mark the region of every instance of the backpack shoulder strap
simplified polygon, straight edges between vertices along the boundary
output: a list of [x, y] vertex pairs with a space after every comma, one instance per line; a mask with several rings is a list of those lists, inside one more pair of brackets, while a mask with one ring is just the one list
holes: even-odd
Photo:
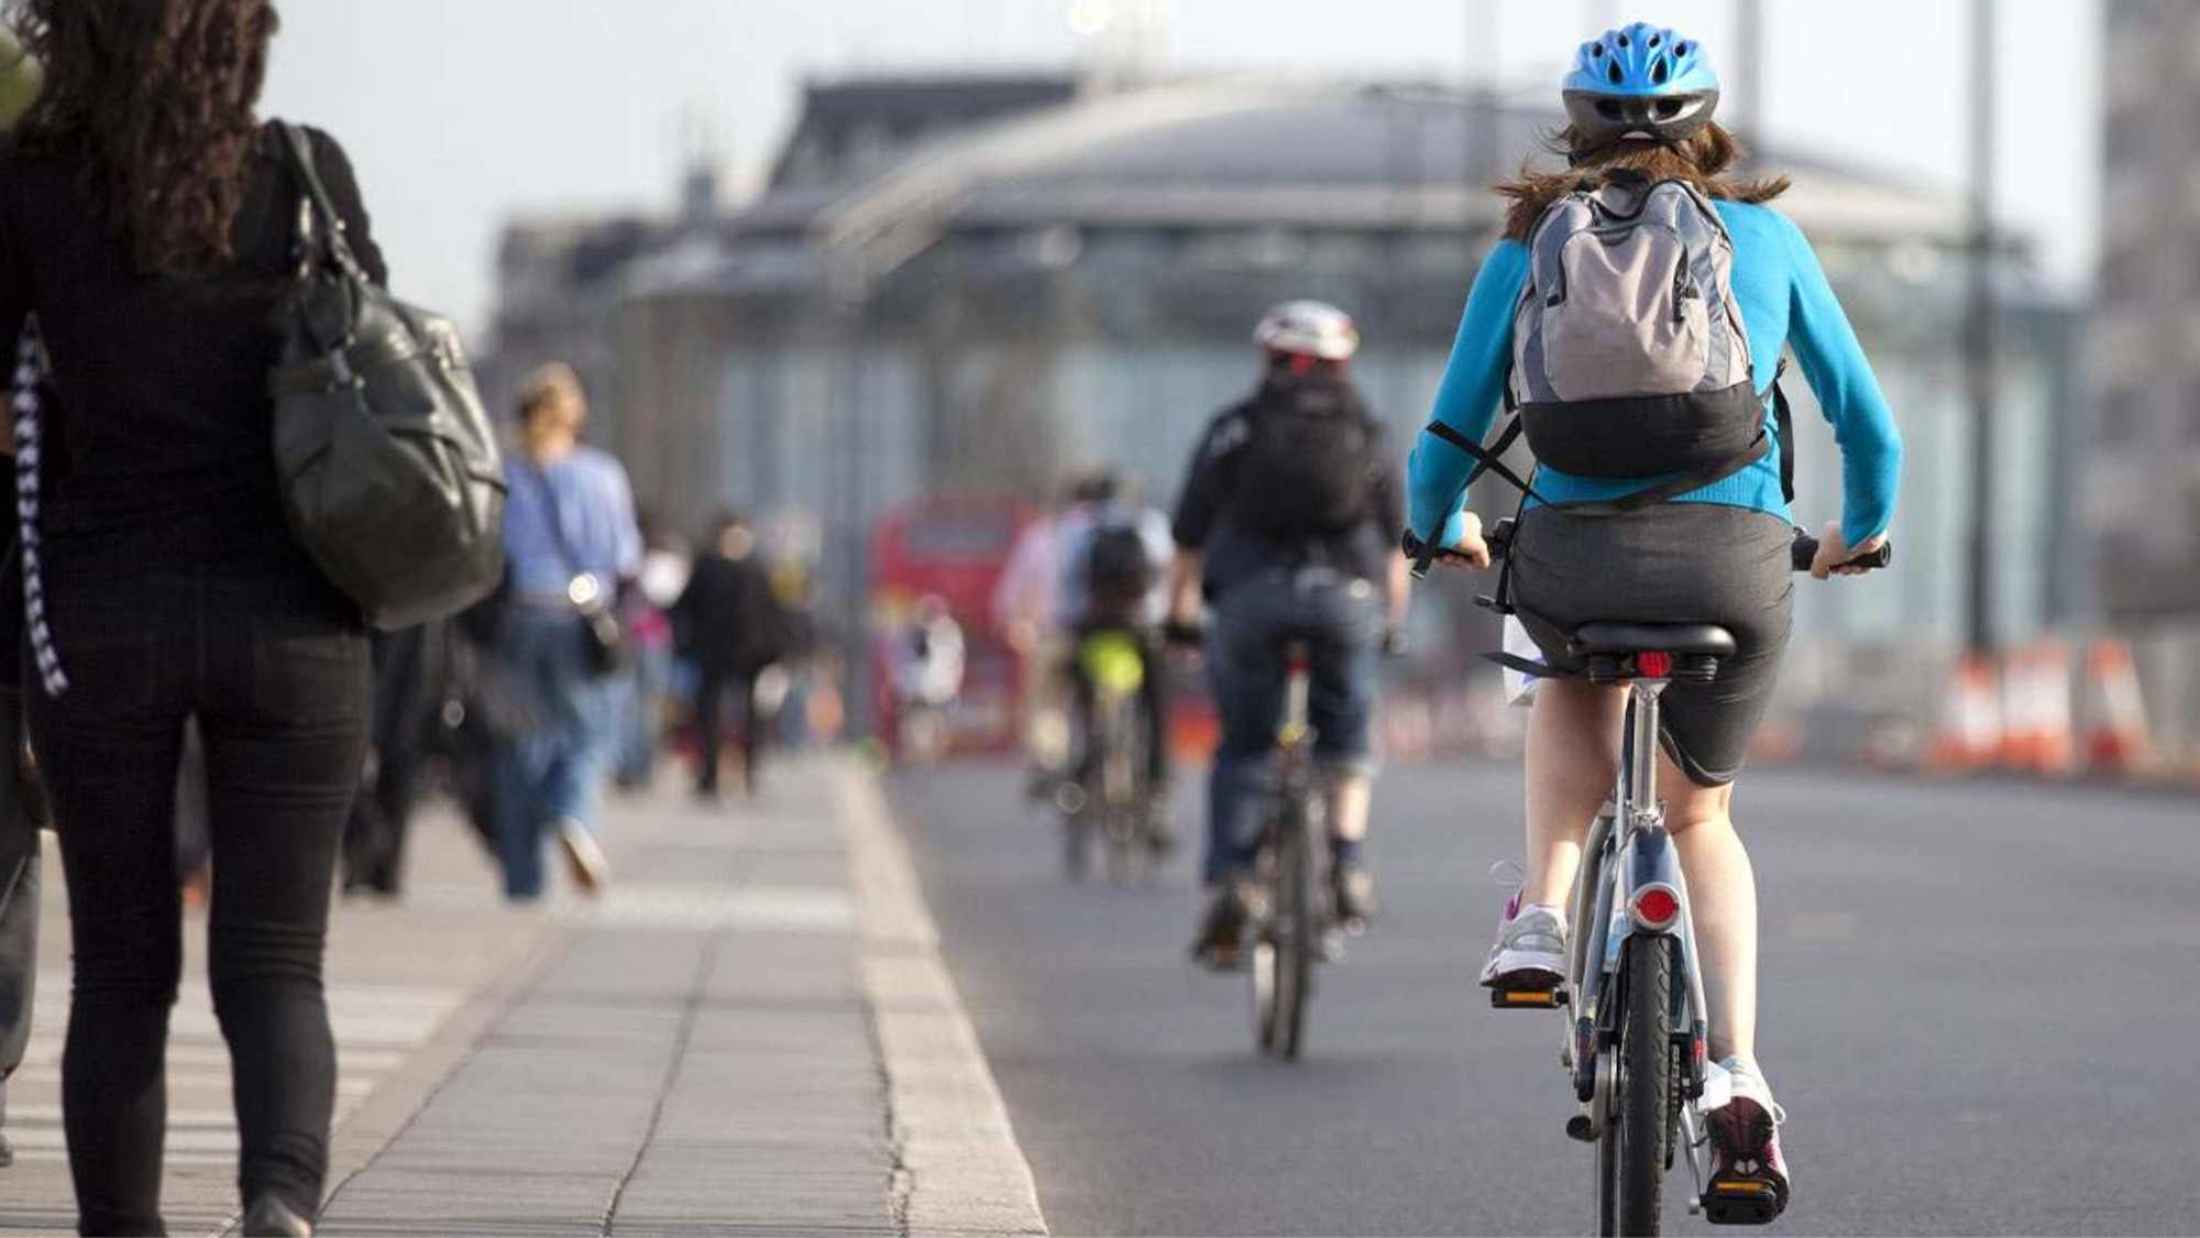
[[[1514, 416], [1497, 438], [1487, 449], [1441, 421], [1433, 421], [1425, 428], [1429, 434], [1462, 451], [1475, 460], [1476, 464], [1464, 484], [1470, 486], [1486, 473], [1494, 473], [1525, 494], [1545, 503], [1550, 502], [1534, 491], [1531, 483], [1502, 462], [1501, 457], [1521, 435], [1523, 426], [1519, 418]], [[1513, 400], [1508, 391], [1506, 398], [1509, 411]]]
[[1787, 369], [1788, 361], [1783, 357], [1779, 363], [1772, 389], [1773, 408], [1780, 455], [1781, 484], [1784, 501], [1792, 506], [1795, 499], [1795, 474], [1797, 447], [1794, 437], [1792, 410], [1780, 382]]

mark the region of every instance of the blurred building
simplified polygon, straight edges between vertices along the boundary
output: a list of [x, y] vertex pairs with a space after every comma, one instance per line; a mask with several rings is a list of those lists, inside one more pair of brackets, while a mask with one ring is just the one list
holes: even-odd
[[[1105, 460], [1123, 465], [1166, 503], [1203, 421], [1254, 381], [1250, 326], [1270, 302], [1303, 295], [1335, 300], [1359, 317], [1367, 340], [1358, 375], [1405, 443], [1427, 414], [1472, 273], [1499, 225], [1499, 203], [1484, 187], [1535, 150], [1558, 118], [1443, 89], [1221, 77], [1099, 91], [973, 77], [815, 84], [767, 191], [714, 226], [712, 247], [636, 263], [624, 277], [616, 346], [622, 447], [641, 487], [683, 514], [724, 502], [805, 512], [821, 522], [826, 596], [860, 603], [863, 536], [880, 510], [919, 494], [966, 490], [1041, 495], [1067, 470]], [[1961, 202], [1954, 196], [1774, 148], [1762, 162], [1796, 177], [1783, 207], [1813, 235], [1899, 410], [1911, 448], [1896, 570], [1870, 590], [1805, 590], [1805, 629], [1920, 642], [1958, 637], [1962, 603], [1969, 425], [1955, 347], [1963, 304]], [[2055, 617], [2072, 590], [2038, 548], [2054, 543], [2076, 455], [2065, 450], [2071, 311], [2038, 301], [2008, 315], [2006, 520], [1997, 524], [2007, 627], [2020, 636]], [[1838, 453], [1799, 380], [1801, 513], [1816, 521], [1838, 512]], [[906, 143], [889, 121], [898, 113], [957, 119], [920, 123]]]
[[2097, 423], [2088, 489], [2089, 516], [2098, 536], [2099, 587], [2110, 617], [2128, 623], [2200, 614], [2200, 175], [2200, 7], [2187, 0], [2107, 0], [2105, 14], [2103, 250], [2096, 332], [2090, 347]]

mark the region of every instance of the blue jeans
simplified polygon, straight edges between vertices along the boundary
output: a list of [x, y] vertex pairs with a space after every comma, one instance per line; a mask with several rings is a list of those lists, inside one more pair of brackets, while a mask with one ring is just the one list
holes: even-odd
[[593, 829], [602, 791], [618, 748], [618, 679], [597, 675], [590, 663], [586, 635], [572, 610], [520, 604], [507, 616], [498, 653], [536, 709], [533, 727], [501, 745], [497, 757], [496, 835], [508, 899], [532, 900], [544, 889], [544, 846], [548, 836], [569, 821]]
[[1210, 780], [1205, 881], [1214, 885], [1250, 867], [1276, 780], [1276, 741], [1286, 706], [1286, 644], [1296, 640], [1307, 645], [1310, 663], [1308, 710], [1316, 760], [1334, 769], [1364, 769], [1371, 759], [1371, 728], [1382, 627], [1382, 603], [1375, 585], [1325, 569], [1276, 570], [1236, 584], [1219, 598], [1206, 657], [1221, 724], [1221, 738]]

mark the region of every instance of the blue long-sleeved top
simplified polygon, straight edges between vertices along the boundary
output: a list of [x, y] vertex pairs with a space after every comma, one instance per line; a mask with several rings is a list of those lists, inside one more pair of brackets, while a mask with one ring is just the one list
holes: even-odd
[[[1756, 387], [1769, 393], [1783, 349], [1792, 344], [1802, 371], [1834, 429], [1841, 450], [1844, 482], [1843, 536], [1852, 545], [1886, 530], [1892, 521], [1903, 447], [1887, 401], [1806, 237], [1787, 217], [1765, 206], [1718, 200], [1715, 204], [1734, 241], [1734, 290], [1746, 326]], [[1476, 278], [1435, 404], [1434, 417], [1473, 442], [1483, 441], [1496, 414], [1512, 360], [1515, 310], [1529, 274], [1529, 254], [1524, 246], [1508, 239], [1495, 246]], [[1424, 536], [1441, 523], [1445, 545], [1458, 538], [1465, 483], [1474, 462], [1465, 452], [1423, 431], [1409, 458], [1408, 490], [1411, 527]], [[1780, 444], [1768, 414], [1766, 428], [1774, 449], [1752, 466], [1672, 500], [1739, 506], [1791, 519], [1780, 486]], [[1607, 501], [1653, 486], [1663, 479], [1597, 479], [1570, 475], [1545, 467], [1534, 476], [1537, 491], [1552, 502]]]

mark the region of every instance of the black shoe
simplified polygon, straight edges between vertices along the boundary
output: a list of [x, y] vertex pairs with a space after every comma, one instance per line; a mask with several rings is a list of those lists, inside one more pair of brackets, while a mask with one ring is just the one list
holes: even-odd
[[248, 1238], [311, 1238], [314, 1231], [311, 1223], [280, 1199], [272, 1195], [263, 1195], [252, 1203], [245, 1212], [240, 1231]]
[[1368, 870], [1358, 864], [1339, 864], [1333, 867], [1331, 878], [1332, 905], [1335, 919], [1344, 924], [1362, 926], [1375, 915], [1377, 906], [1372, 875]]
[[1247, 919], [1246, 901], [1235, 882], [1227, 883], [1217, 890], [1205, 914], [1190, 953], [1195, 961], [1214, 971], [1231, 971], [1239, 965]]

